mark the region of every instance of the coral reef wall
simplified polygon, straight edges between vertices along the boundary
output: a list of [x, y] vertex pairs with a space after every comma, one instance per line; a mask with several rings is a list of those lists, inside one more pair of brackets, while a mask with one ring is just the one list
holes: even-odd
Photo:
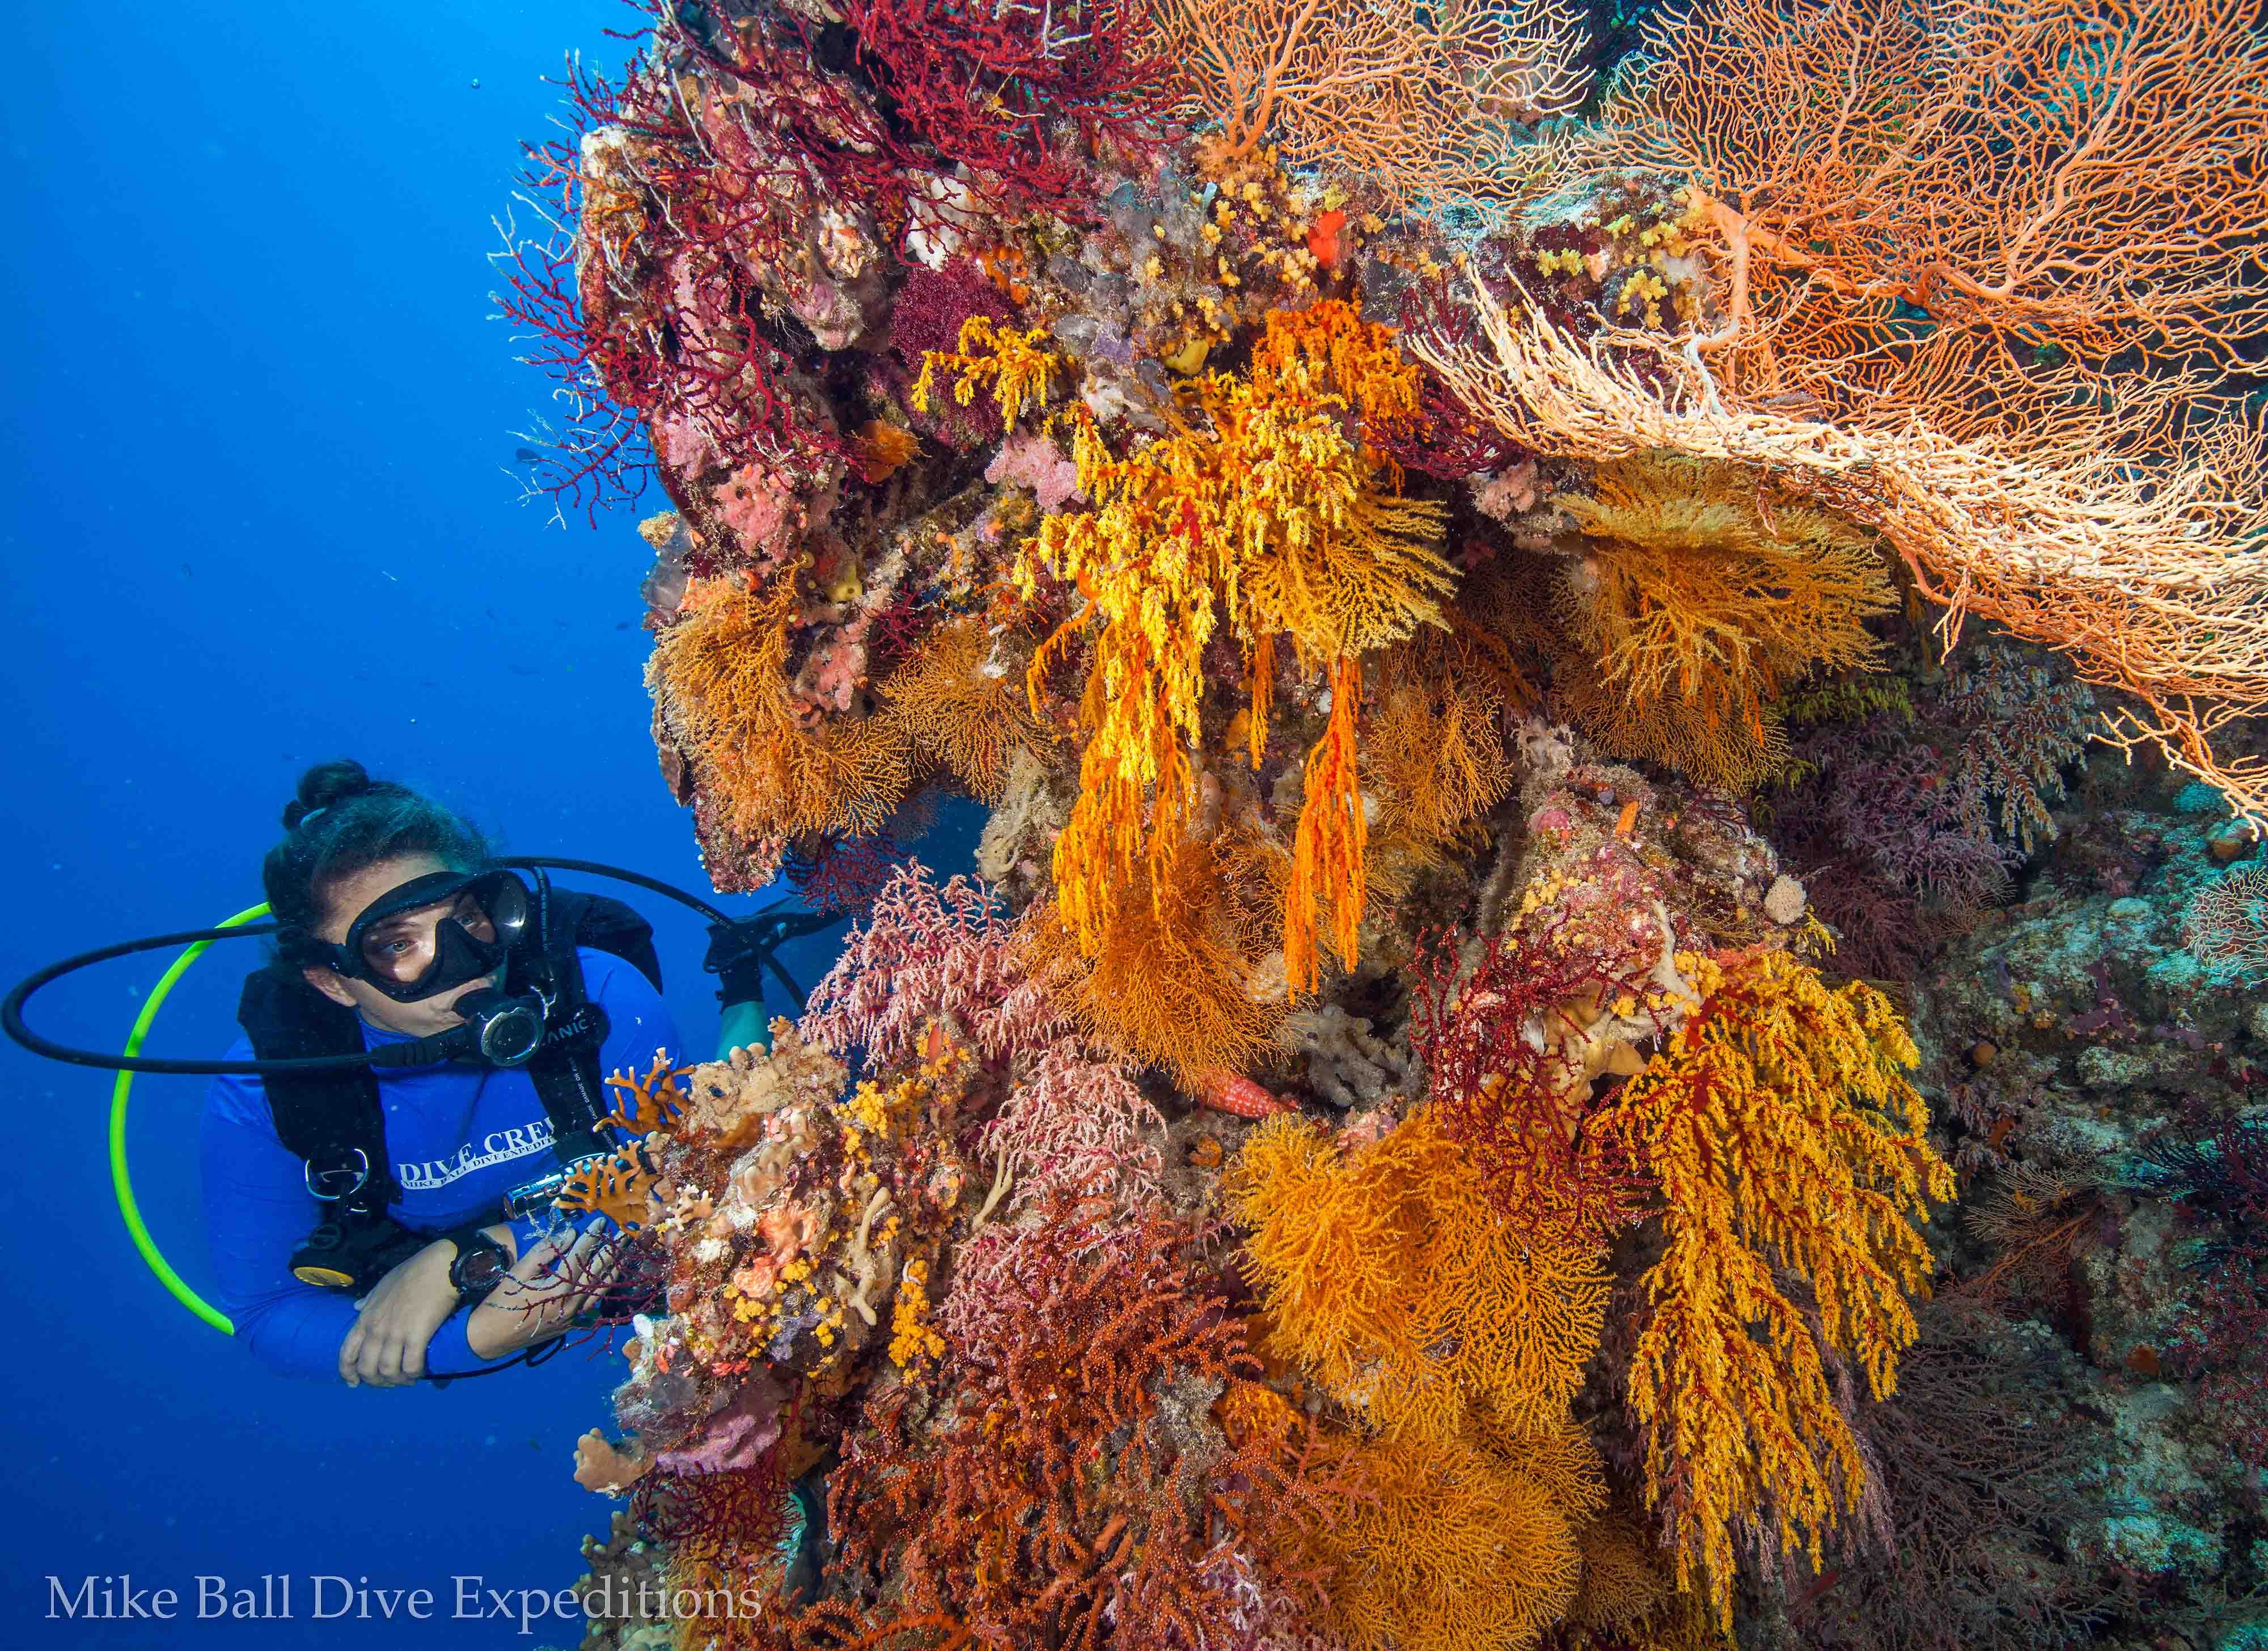
[[[577, 71], [572, 138], [530, 151], [499, 302], [558, 382], [540, 490], [589, 516], [658, 487], [645, 603], [657, 752], [720, 891], [791, 883], [856, 926], [803, 1017], [716, 1064], [622, 1077], [617, 1153], [570, 1194], [622, 1229], [614, 1316], [636, 1325], [614, 1424], [582, 1441], [578, 1478], [627, 1499], [593, 1576], [660, 1579], [662, 1605], [593, 1622], [591, 1646], [1185, 1647], [2237, 1645], [2264, 1633], [2268, 1228], [2268, 892], [2253, 821], [2268, 809], [2268, 505], [2257, 367], [2268, 327], [2268, 41], [2236, 0], [1727, 0], [1654, 19], [1565, 7], [1217, 0], [655, 0], [619, 80]], [[976, 878], [939, 879], [912, 852], [939, 797], [989, 807]]]

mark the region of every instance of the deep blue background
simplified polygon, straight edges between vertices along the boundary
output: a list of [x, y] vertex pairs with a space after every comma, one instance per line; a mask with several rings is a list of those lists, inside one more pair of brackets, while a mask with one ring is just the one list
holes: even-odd
[[[10, 800], [0, 823], [0, 982], [98, 942], [208, 924], [258, 899], [257, 866], [300, 768], [338, 754], [428, 788], [497, 833], [509, 849], [603, 859], [703, 888], [686, 820], [659, 784], [649, 737], [637, 582], [651, 560], [627, 513], [563, 530], [516, 503], [512, 435], [545, 392], [490, 313], [490, 254], [523, 138], [555, 117], [563, 54], [578, 47], [611, 72], [629, 53], [603, 32], [636, 21], [620, 1], [280, 6], [136, 0], [118, 6], [15, 8], [8, 33], [19, 68], [0, 116], [11, 188], [11, 252], [0, 263], [0, 361], [6, 362], [4, 704]], [[280, 1382], [174, 1304], [142, 1267], [113, 1211], [104, 1149], [107, 1078], [36, 1061], [0, 1045], [11, 1127], [0, 1182], [0, 1261], [14, 1344], [0, 1371], [9, 1463], [0, 1642], [474, 1647], [575, 1642], [578, 1624], [520, 1640], [513, 1625], [311, 1623], [305, 1578], [331, 1573], [446, 1593], [454, 1573], [512, 1588], [566, 1586], [607, 1507], [568, 1478], [575, 1434], [605, 1419], [610, 1367], [581, 1358], [444, 1390], [366, 1391]], [[298, 1576], [297, 1623], [118, 1625], [48, 1620], [47, 1577], [121, 1574], [188, 1590], [194, 1574]], [[130, 1131], [138, 1194], [158, 1241], [193, 1284], [205, 1276], [193, 1152], [201, 1080], [141, 1080]], [[163, 957], [72, 977], [33, 1006], [52, 1036], [115, 1047]], [[251, 946], [202, 964], [167, 1006], [151, 1052], [220, 1052]], [[695, 918], [641, 897], [661, 929], [673, 1006], [696, 1048], [715, 1036]], [[788, 961], [808, 984], [832, 948], [821, 940]]]

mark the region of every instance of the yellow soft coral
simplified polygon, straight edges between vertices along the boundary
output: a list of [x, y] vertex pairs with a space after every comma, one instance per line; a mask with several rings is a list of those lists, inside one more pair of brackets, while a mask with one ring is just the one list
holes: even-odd
[[925, 352], [922, 368], [909, 395], [916, 410], [931, 412], [935, 375], [942, 368], [954, 377], [953, 398], [961, 406], [969, 406], [979, 386], [990, 385], [994, 403], [1002, 415], [1004, 430], [1012, 429], [1025, 411], [1043, 406], [1049, 394], [1053, 373], [1062, 364], [1059, 357], [1040, 346], [1048, 335], [1042, 327], [1024, 331], [996, 326], [989, 316], [975, 313], [963, 321], [955, 353]]
[[1777, 951], [1727, 968], [1700, 955], [1680, 958], [1701, 1003], [1618, 1098], [1608, 1125], [1661, 1188], [1666, 1250], [1645, 1279], [1651, 1310], [1631, 1366], [1629, 1404], [1647, 1434], [1648, 1498], [1666, 1513], [1680, 1588], [1697, 1586], [1729, 1623], [1737, 1528], [1757, 1527], [1820, 1564], [1820, 1542], [1864, 1485], [1864, 1463], [1829, 1382], [1829, 1349], [1860, 1370], [1877, 1397], [1893, 1390], [1897, 1357], [1917, 1334], [1910, 1297], [1926, 1291], [1932, 1260], [1918, 1227], [1929, 1202], [1954, 1196], [1954, 1175], [1926, 1140], [1927, 1107], [1904, 1075], [1918, 1057], [1889, 1001], [1860, 983], [1831, 990], [1809, 966]]
[[1296, 987], [1316, 980], [1315, 925], [1326, 910], [1342, 953], [1351, 962], [1365, 896], [1353, 749], [1362, 656], [1443, 620], [1439, 604], [1455, 578], [1434, 548], [1446, 518], [1440, 505], [1393, 497], [1394, 481], [1348, 439], [1348, 423], [1406, 417], [1415, 393], [1411, 370], [1385, 364], [1393, 349], [1389, 332], [1336, 316], [1322, 325], [1272, 320], [1252, 379], [1208, 373], [1187, 392], [1186, 423], [1122, 458], [1081, 411], [1072, 442], [1080, 484], [1094, 509], [1048, 519], [1019, 560], [1015, 583], [1028, 599], [1047, 577], [1074, 585], [1086, 604], [1035, 656], [1028, 677], [1034, 697], [1076, 633], [1094, 633], [1081, 713], [1087, 733], [1079, 799], [1055, 851], [1055, 877], [1063, 915], [1087, 952], [1099, 947], [1110, 912], [1145, 859], [1153, 873], [1189, 828], [1194, 777], [1187, 751], [1201, 740], [1206, 648], [1224, 624], [1245, 652], [1252, 697], [1248, 748], [1259, 751], [1276, 668], [1275, 638], [1288, 635], [1302, 668], [1329, 673], [1332, 725], [1313, 755], [1285, 921], [1286, 971]]

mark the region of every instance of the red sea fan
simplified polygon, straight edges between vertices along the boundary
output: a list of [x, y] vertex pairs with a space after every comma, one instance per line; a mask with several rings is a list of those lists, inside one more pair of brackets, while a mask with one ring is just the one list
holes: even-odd
[[906, 856], [888, 834], [844, 839], [830, 834], [821, 837], [807, 851], [793, 847], [783, 859], [782, 872], [814, 912], [823, 914], [864, 915], [907, 863]]
[[1168, 102], [1162, 62], [1141, 50], [1143, 10], [1121, 0], [848, 0], [844, 16], [858, 40], [858, 57], [894, 100], [896, 115], [947, 162], [968, 167], [979, 189], [1010, 209], [1094, 210], [1079, 198], [1086, 173], [1062, 140], [1068, 137], [1090, 152], [1107, 139], [1123, 149], [1147, 150], [1160, 137]]
[[1640, 1182], [1631, 1168], [1583, 1126], [1591, 1110], [1590, 1086], [1624, 999], [1628, 1013], [1644, 1013], [1645, 982], [1624, 979], [1601, 953], [1514, 926], [1490, 939], [1466, 975], [1455, 936], [1436, 934], [1421, 944], [1413, 961], [1412, 1047], [1425, 1066], [1431, 1099], [1443, 1131], [1473, 1154], [1495, 1204], [1509, 1220], [1563, 1238], [1599, 1242], [1634, 1218]]

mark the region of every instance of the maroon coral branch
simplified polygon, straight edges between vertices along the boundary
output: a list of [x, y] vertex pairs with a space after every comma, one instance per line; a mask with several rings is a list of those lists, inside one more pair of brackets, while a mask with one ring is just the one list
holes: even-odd
[[1641, 1004], [1646, 983], [1621, 976], [1611, 955], [1561, 937], [1562, 918], [1538, 933], [1511, 926], [1485, 942], [1467, 974], [1459, 936], [1440, 932], [1421, 939], [1413, 959], [1411, 1042], [1427, 1072], [1430, 1096], [1444, 1132], [1471, 1153], [1494, 1202], [1509, 1220], [1559, 1237], [1587, 1242], [1601, 1241], [1635, 1218], [1644, 1183], [1627, 1162], [1583, 1126], [1593, 1111], [1590, 1079], [1577, 1047], [1591, 1019], [1611, 1013], [1623, 999]]
[[1118, 0], [846, 0], [845, 17], [858, 38], [859, 58], [894, 101], [895, 115], [947, 162], [971, 169], [979, 191], [1015, 211], [1040, 207], [1091, 217], [1096, 210], [1085, 167], [1056, 140], [1058, 131], [1090, 152], [1107, 142], [1127, 152], [1146, 153], [1160, 141], [1170, 104], [1163, 61], [1142, 50], [1142, 9]]

